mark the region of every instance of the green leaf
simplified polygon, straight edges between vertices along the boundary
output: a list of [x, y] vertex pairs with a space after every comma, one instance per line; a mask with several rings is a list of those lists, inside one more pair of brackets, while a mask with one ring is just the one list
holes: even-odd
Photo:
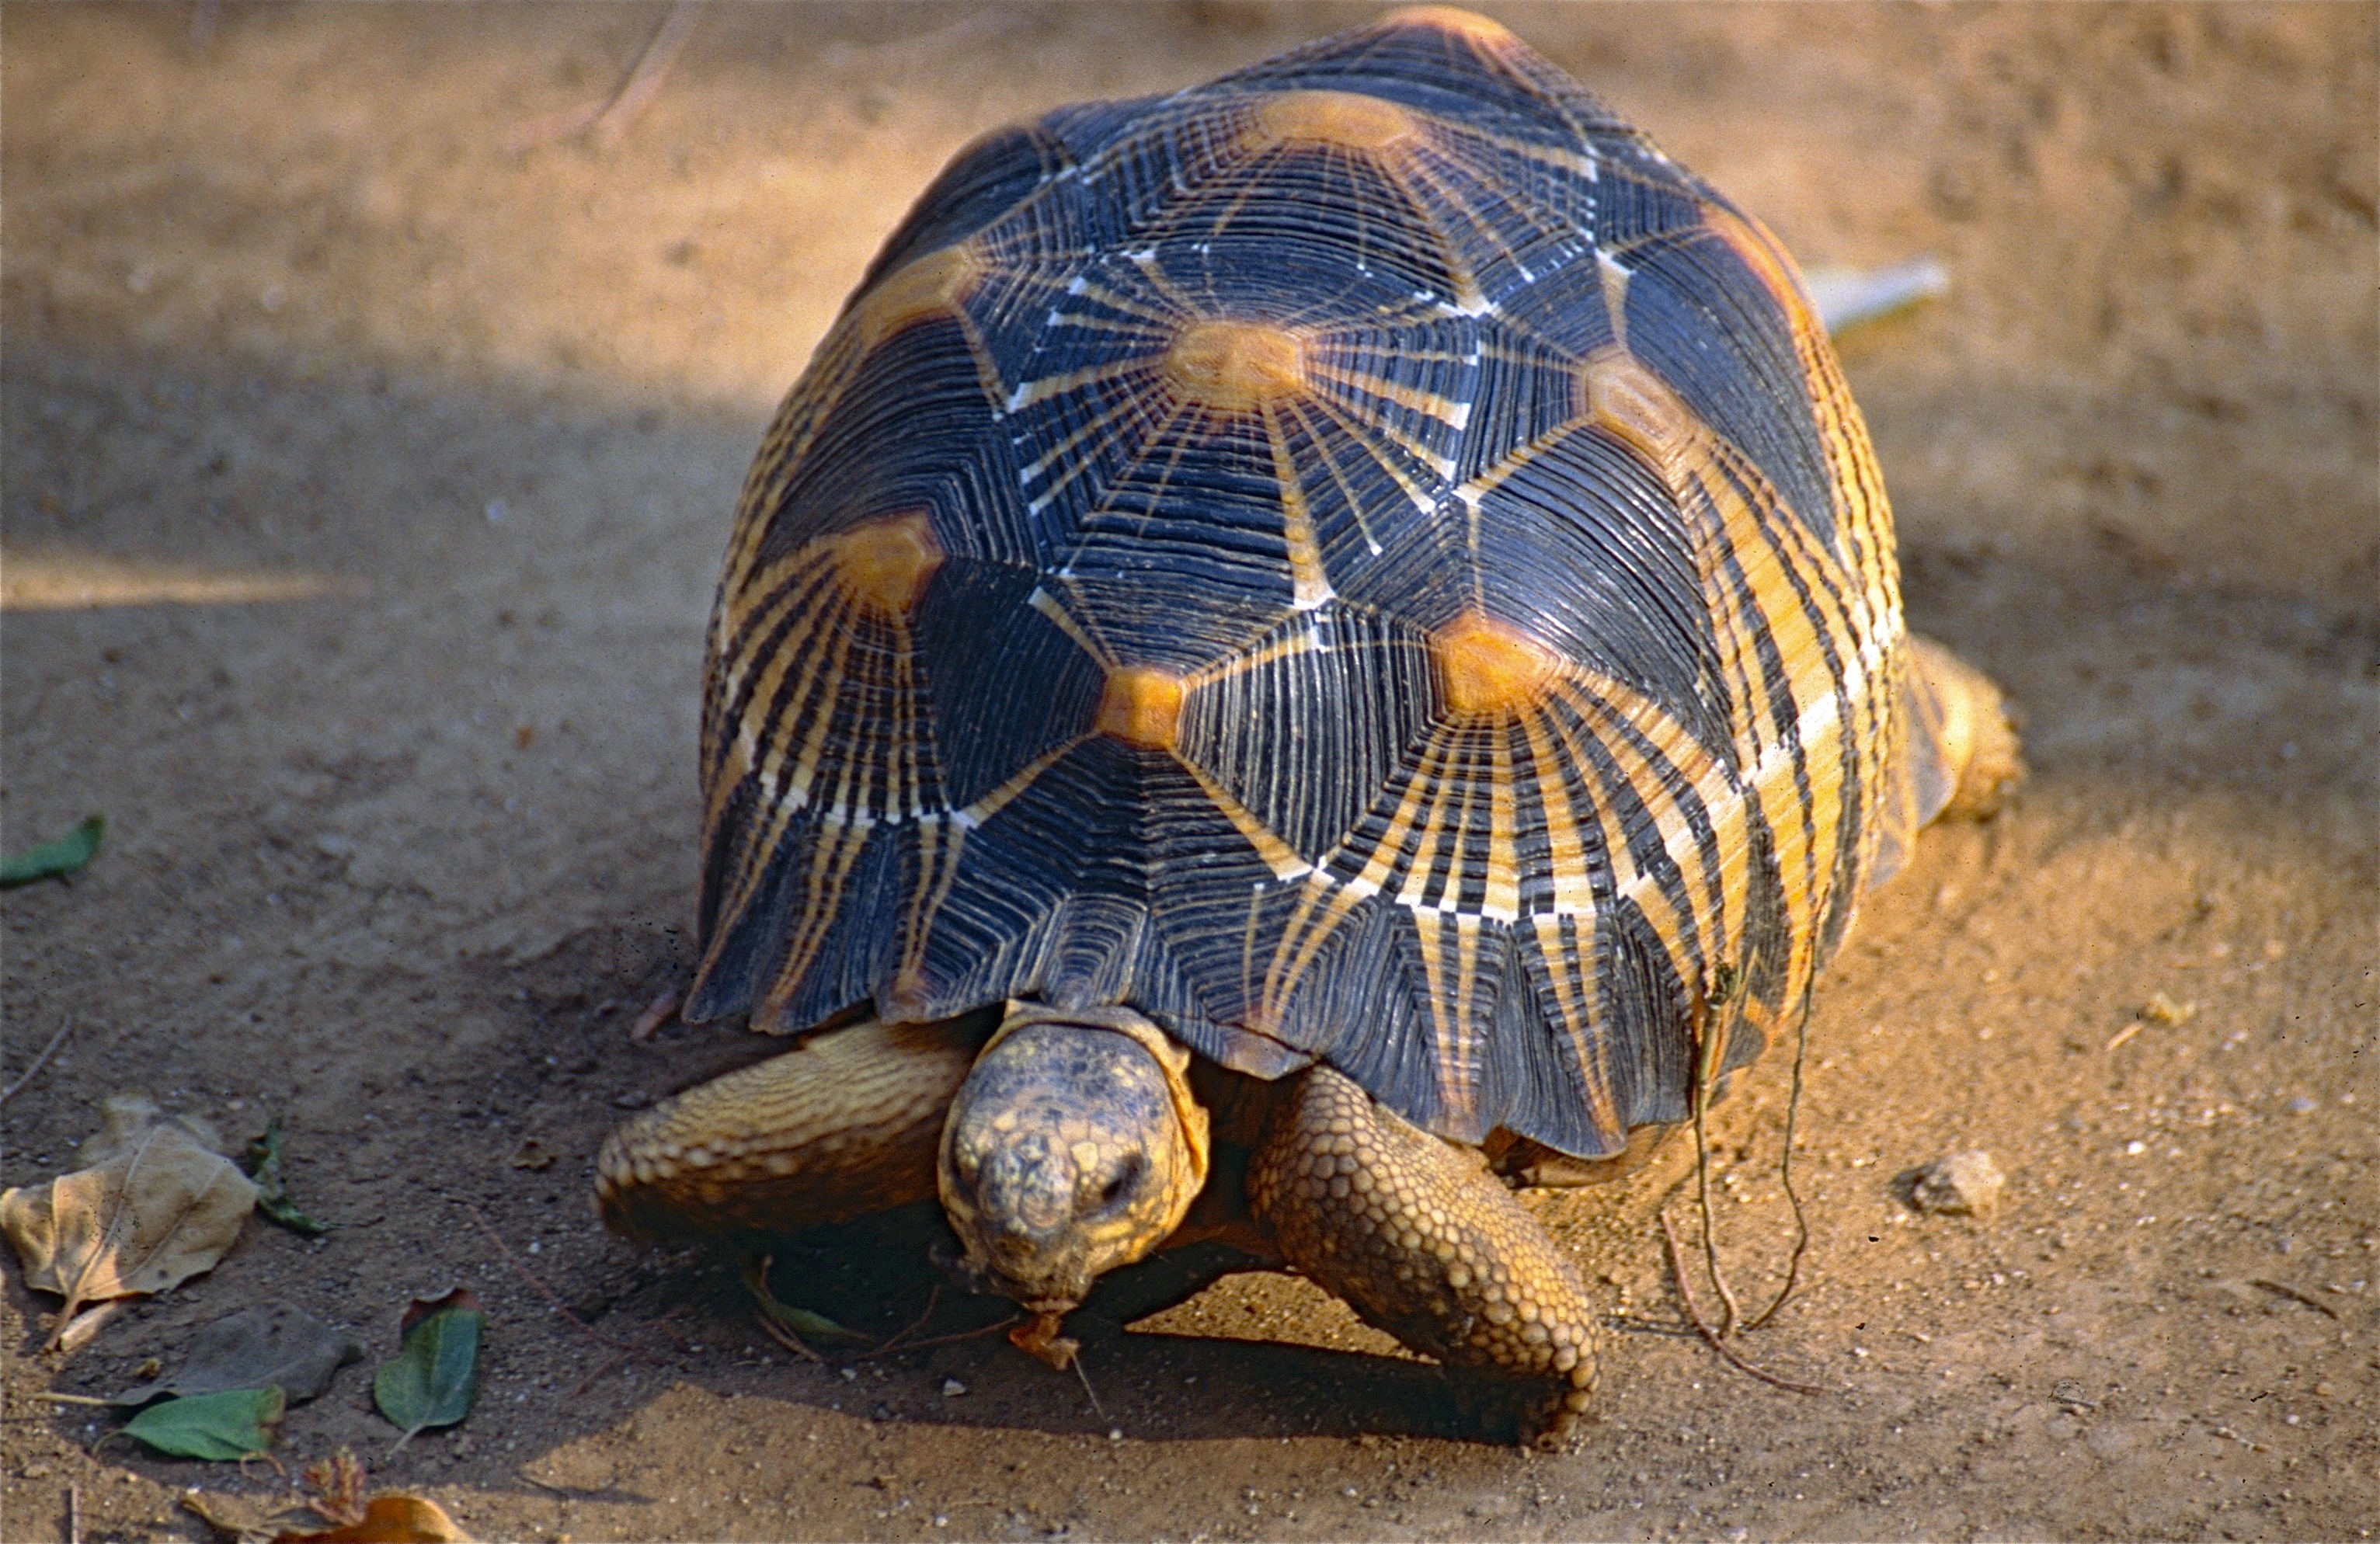
[[381, 1367], [374, 1380], [374, 1400], [382, 1416], [406, 1432], [399, 1444], [422, 1429], [455, 1425], [468, 1414], [476, 1391], [478, 1352], [486, 1317], [474, 1295], [460, 1287], [441, 1298], [414, 1301], [403, 1320], [403, 1347], [397, 1358]]
[[271, 1118], [262, 1136], [248, 1144], [245, 1154], [247, 1171], [258, 1188], [256, 1209], [275, 1223], [310, 1237], [329, 1233], [331, 1225], [318, 1221], [295, 1205], [286, 1196], [281, 1170], [282, 1129], [280, 1116]]
[[0, 859], [0, 888], [15, 887], [47, 878], [69, 876], [89, 864], [99, 850], [104, 827], [103, 818], [93, 814], [64, 836]]
[[771, 1320], [797, 1335], [810, 1340], [864, 1342], [868, 1337], [848, 1329], [818, 1312], [779, 1301], [774, 1295], [768, 1282], [768, 1271], [773, 1260], [767, 1257], [747, 1261], [742, 1280], [762, 1312]]
[[284, 1392], [277, 1386], [256, 1390], [237, 1390], [168, 1401], [142, 1410], [121, 1429], [158, 1452], [171, 1456], [216, 1461], [237, 1461], [267, 1452], [284, 1412]]

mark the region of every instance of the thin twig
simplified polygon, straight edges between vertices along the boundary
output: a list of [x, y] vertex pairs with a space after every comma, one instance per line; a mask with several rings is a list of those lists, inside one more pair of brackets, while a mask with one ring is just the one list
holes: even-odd
[[591, 1339], [631, 1356], [650, 1356], [652, 1353], [602, 1333], [579, 1318], [554, 1292], [528, 1271], [475, 1206], [457, 1198], [455, 1204], [461, 1207], [520, 1279], [548, 1302], [558, 1314]]
[[930, 1287], [928, 1300], [924, 1309], [911, 1323], [881, 1343], [865, 1355], [871, 1357], [883, 1356], [902, 1347], [905, 1342], [929, 1320], [938, 1306], [941, 1286], [938, 1282]]
[[825, 1359], [789, 1329], [780, 1324], [763, 1308], [755, 1308], [756, 1322], [777, 1343], [814, 1364], [823, 1365]]
[[1835, 1389], [1797, 1382], [1768, 1372], [1744, 1359], [1723, 1342], [1718, 1332], [1704, 1319], [1690, 1286], [1680, 1245], [1664, 1209], [1658, 1216], [1670, 1262], [1685, 1314], [1705, 1341], [1730, 1366], [1762, 1382], [1791, 1392], [1815, 1395], [1841, 1392]]
[[[1025, 1316], [1018, 1314], [976, 1329], [905, 1342], [897, 1349], [910, 1351], [980, 1338], [1009, 1328], [1021, 1321]], [[851, 1359], [863, 1360], [884, 1354], [881, 1348]]]
[[74, 1028], [74, 1021], [69, 1015], [43, 1049], [18, 1079], [0, 1093], [0, 1106], [4, 1106], [24, 1089], [42, 1069], [69, 1036]]
[[608, 100], [589, 103], [518, 125], [505, 138], [505, 149], [518, 152], [588, 131], [605, 142], [616, 139], [659, 91], [700, 17], [701, 0], [678, 0], [654, 32], [615, 93]]
[[1696, 1057], [1693, 1100], [1693, 1121], [1696, 1148], [1697, 1203], [1701, 1219], [1705, 1258], [1711, 1281], [1722, 1302], [1724, 1316], [1718, 1333], [1723, 1337], [1734, 1333], [1741, 1311], [1718, 1257], [1716, 1229], [1709, 1200], [1708, 1149], [1706, 1119], [1709, 1091], [1716, 1081], [1720, 1052], [1715, 1049], [1718, 1039], [1709, 1033], [1707, 1003], [1696, 1008], [1694, 1025]]
[[1804, 1074], [1815, 980], [1803, 988], [1797, 1027], [1797, 1039], [1779, 1176], [1796, 1222], [1797, 1233], [1784, 1283], [1767, 1307], [1743, 1326], [1748, 1331], [1767, 1325], [1794, 1294], [1811, 1236], [1805, 1210], [1793, 1179], [1793, 1159], [1798, 1128], [1798, 1114], [1804, 1088]]
[[2279, 1295], [2309, 1307], [2335, 1320], [2340, 1317], [2332, 1307], [2302, 1291], [2276, 1281], [2261, 1278], [2251, 1278], [2248, 1284]]
[[79, 1484], [69, 1482], [67, 1489], [67, 1544], [81, 1544], [81, 1524]]
[[574, 1388], [571, 1397], [575, 1399], [585, 1394], [598, 1380], [629, 1359], [633, 1354], [624, 1352], [615, 1354], [591, 1372]]
[[1081, 1355], [1077, 1352], [1071, 1359], [1071, 1363], [1086, 1391], [1095, 1413], [1104, 1421], [1108, 1418], [1100, 1403], [1088, 1379]]
[[646, 1044], [676, 1015], [682, 1003], [682, 996], [678, 989], [671, 988], [656, 996], [631, 1025], [626, 1037], [632, 1044]]
[[702, 0], [678, 0], [648, 43], [620, 91], [592, 125], [593, 135], [601, 140], [614, 138], [625, 128], [659, 91], [702, 15]]

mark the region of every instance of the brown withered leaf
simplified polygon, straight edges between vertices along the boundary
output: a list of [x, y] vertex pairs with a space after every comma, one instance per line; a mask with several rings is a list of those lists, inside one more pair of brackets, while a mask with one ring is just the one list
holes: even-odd
[[228, 1390], [278, 1386], [293, 1405], [322, 1394], [339, 1368], [360, 1357], [364, 1350], [348, 1336], [293, 1305], [277, 1300], [252, 1306], [211, 1322], [194, 1334], [180, 1369], [173, 1377], [155, 1379], [113, 1396], [111, 1403], [123, 1405], [143, 1404], [163, 1395], [191, 1397]]
[[211, 1147], [198, 1127], [164, 1114], [145, 1097], [127, 1094], [105, 1101], [103, 1130], [85, 1145], [79, 1156], [86, 1167], [40, 1186], [14, 1188], [0, 1195], [0, 1225], [21, 1259], [26, 1285], [65, 1297], [45, 1349], [55, 1346], [80, 1307], [89, 1303], [163, 1292], [212, 1267], [231, 1246], [254, 1205], [257, 1190], [231, 1161]]
[[271, 1544], [461, 1544], [466, 1537], [435, 1501], [397, 1491], [375, 1496], [366, 1503], [362, 1520], [319, 1530], [286, 1530], [273, 1535]]

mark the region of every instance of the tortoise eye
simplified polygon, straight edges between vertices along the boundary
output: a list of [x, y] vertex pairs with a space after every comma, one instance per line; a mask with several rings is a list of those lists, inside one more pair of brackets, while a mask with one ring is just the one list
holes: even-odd
[[1115, 1174], [1100, 1190], [1098, 1205], [1102, 1211], [1111, 1210], [1135, 1188], [1145, 1168], [1145, 1160], [1137, 1153], [1127, 1157]]

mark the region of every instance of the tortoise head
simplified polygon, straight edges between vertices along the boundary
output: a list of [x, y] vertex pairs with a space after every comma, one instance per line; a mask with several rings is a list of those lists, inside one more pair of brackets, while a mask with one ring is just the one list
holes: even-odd
[[1189, 1052], [1139, 1014], [1122, 1009], [1058, 1010], [1019, 1003], [977, 1061], [951, 1104], [939, 1157], [939, 1190], [946, 1212], [965, 1248], [967, 1271], [981, 1288], [1007, 1295], [1047, 1319], [1075, 1307], [1103, 1272], [1145, 1258], [1174, 1230], [1206, 1180], [1209, 1118], [1188, 1089]]

